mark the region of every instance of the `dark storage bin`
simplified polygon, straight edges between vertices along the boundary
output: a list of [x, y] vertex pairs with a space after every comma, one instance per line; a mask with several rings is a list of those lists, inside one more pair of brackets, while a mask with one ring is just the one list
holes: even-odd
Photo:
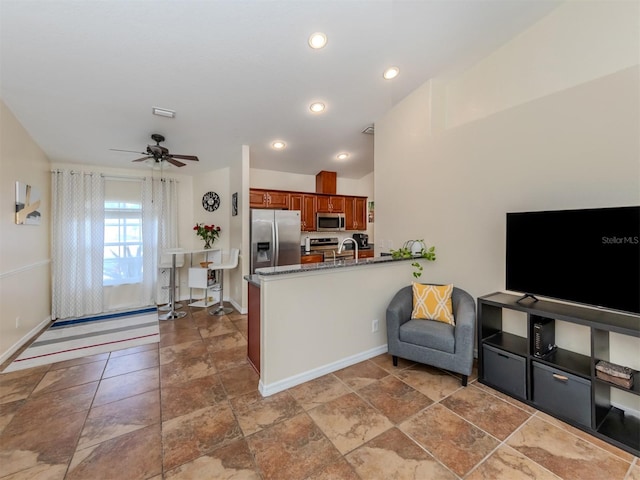
[[483, 370], [484, 380], [488, 383], [497, 387], [512, 395], [520, 398], [526, 401], [526, 363], [525, 358], [496, 348], [485, 344], [483, 347]]
[[591, 411], [590, 400], [591, 382], [586, 379], [570, 374], [562, 370], [533, 361], [533, 381], [532, 385], [533, 393], [532, 399], [534, 403], [545, 409], [552, 414], [570, 419], [584, 426], [591, 428]]

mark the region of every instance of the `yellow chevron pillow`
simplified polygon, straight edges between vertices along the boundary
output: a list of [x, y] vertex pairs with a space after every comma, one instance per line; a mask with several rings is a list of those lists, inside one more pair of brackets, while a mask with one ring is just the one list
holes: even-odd
[[425, 285], [413, 282], [412, 281], [413, 300], [413, 305], [412, 318], [434, 320], [450, 324], [455, 325], [452, 309], [452, 304], [451, 297], [453, 289], [453, 284], [440, 286], [434, 285]]

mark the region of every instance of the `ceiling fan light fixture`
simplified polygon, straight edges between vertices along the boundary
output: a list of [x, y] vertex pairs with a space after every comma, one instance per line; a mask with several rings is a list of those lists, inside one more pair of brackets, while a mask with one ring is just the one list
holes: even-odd
[[286, 143], [282, 141], [275, 141], [272, 143], [272, 147], [277, 150], [281, 150], [285, 148], [286, 147]]
[[176, 112], [172, 110], [155, 107], [152, 108], [152, 113], [155, 115], [170, 118], [174, 118], [176, 113]]
[[309, 38], [308, 42], [310, 47], [314, 49], [320, 49], [324, 47], [327, 43], [327, 36], [321, 32], [317, 32], [312, 34]]
[[398, 76], [399, 74], [399, 68], [395, 66], [393, 66], [386, 69], [383, 74], [383, 78], [386, 80], [390, 80]]
[[326, 107], [324, 103], [320, 102], [315, 102], [311, 104], [309, 108], [311, 112], [316, 113], [320, 113], [324, 111]]

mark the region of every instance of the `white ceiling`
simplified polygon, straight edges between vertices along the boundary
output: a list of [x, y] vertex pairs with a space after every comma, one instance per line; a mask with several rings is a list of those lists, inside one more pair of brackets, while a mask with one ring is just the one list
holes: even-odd
[[[198, 155], [200, 163], [190, 162], [179, 173], [195, 174], [223, 167], [240, 158], [241, 144], [251, 145], [251, 167], [313, 175], [322, 170], [337, 171], [340, 177], [359, 178], [373, 171], [373, 137], [360, 132], [429, 78], [445, 76], [473, 64], [551, 11], [560, 0], [437, 0], [410, 1], [388, 0], [246, 0], [210, 1], [181, 0], [0, 0], [0, 96], [53, 162], [96, 164], [120, 168], [151, 168], [143, 163], [130, 163], [141, 155], [110, 151], [114, 148], [143, 152], [153, 132], [164, 134], [170, 153]], [[310, 33], [324, 31], [330, 40], [324, 50], [311, 50], [307, 43]], [[382, 79], [382, 70], [391, 64], [400, 67], [400, 76], [391, 82]], [[174, 120], [151, 115], [152, 106], [176, 110]], [[314, 100], [323, 100], [328, 108], [323, 115], [312, 114], [307, 107]], [[277, 138], [287, 142], [285, 151], [274, 151], [269, 145]], [[348, 161], [337, 161], [336, 154], [350, 152]]]

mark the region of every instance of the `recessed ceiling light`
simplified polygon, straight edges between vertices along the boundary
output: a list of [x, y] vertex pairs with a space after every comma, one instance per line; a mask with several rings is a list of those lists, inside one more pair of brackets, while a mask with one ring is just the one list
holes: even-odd
[[272, 147], [275, 149], [280, 150], [285, 148], [286, 146], [285, 142], [281, 141], [275, 141], [272, 143]]
[[383, 76], [384, 79], [389, 80], [395, 78], [399, 73], [399, 68], [394, 66], [390, 67], [384, 71]]
[[162, 108], [154, 107], [153, 106], [152, 111], [153, 115], [161, 116], [169, 118], [174, 118], [176, 112], [172, 110]]
[[314, 49], [320, 49], [324, 47], [327, 43], [327, 36], [321, 32], [317, 32], [312, 34], [309, 38], [308, 42], [310, 47]]
[[325, 109], [326, 108], [324, 103], [320, 102], [315, 102], [311, 104], [309, 108], [312, 112], [317, 113], [323, 112]]
[[339, 160], [344, 160], [348, 158], [349, 156], [349, 154], [347, 153], [339, 153], [336, 158]]

